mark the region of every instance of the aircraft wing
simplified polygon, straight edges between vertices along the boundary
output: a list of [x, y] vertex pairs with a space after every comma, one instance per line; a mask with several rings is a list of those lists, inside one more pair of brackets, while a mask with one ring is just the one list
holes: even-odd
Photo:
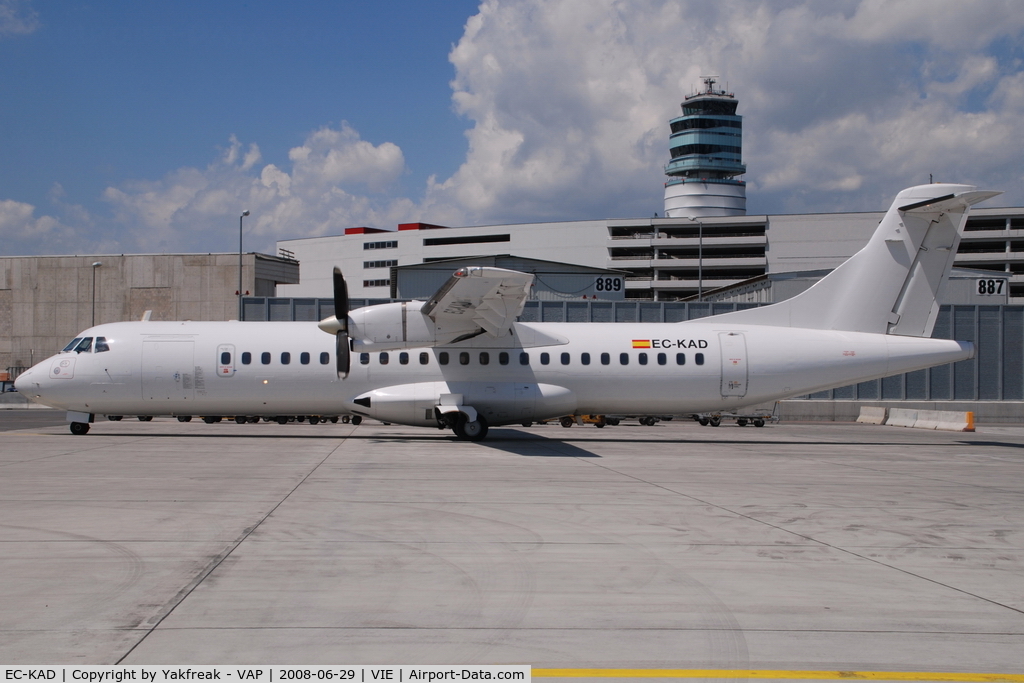
[[485, 333], [498, 338], [509, 335], [512, 324], [523, 309], [534, 279], [532, 274], [492, 267], [464, 267], [457, 271], [421, 308], [421, 313], [434, 322], [442, 336], [447, 336], [444, 332], [461, 332], [461, 339]]

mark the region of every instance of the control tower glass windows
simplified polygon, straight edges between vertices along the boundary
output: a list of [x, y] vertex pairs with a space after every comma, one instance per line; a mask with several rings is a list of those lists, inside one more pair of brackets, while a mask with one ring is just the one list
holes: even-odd
[[733, 128], [742, 129], [742, 122], [738, 117], [735, 119], [709, 119], [699, 118], [689, 119], [687, 118], [674, 120], [670, 123], [671, 133], [677, 133], [686, 130], [698, 129]]
[[738, 146], [734, 146], [703, 144], [692, 144], [671, 148], [670, 152], [673, 159], [683, 156], [690, 155], [702, 155], [731, 154], [740, 155], [742, 152], [742, 148]]
[[688, 101], [683, 104], [683, 112], [685, 116], [696, 115], [735, 115], [738, 103], [736, 100], [715, 98], [709, 98], [707, 99], [696, 99]]

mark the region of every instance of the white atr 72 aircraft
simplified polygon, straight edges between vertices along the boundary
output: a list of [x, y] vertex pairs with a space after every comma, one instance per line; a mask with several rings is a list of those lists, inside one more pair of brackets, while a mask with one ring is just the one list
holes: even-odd
[[929, 338], [938, 312], [936, 292], [950, 271], [970, 206], [997, 194], [962, 185], [932, 184], [902, 190], [864, 249], [801, 295], [773, 305], [679, 323], [517, 323], [534, 276], [490, 267], [462, 268], [426, 302], [389, 303], [349, 311], [346, 282], [335, 269], [335, 316], [320, 322], [122, 322], [86, 329], [61, 352], [24, 372], [16, 381], [16, 390], [39, 403], [66, 410], [72, 434], [86, 434], [95, 415], [234, 417], [238, 420], [294, 416], [366, 416], [393, 423], [453, 429], [458, 439], [483, 440], [490, 425], [517, 424], [575, 414], [670, 415], [718, 412], [971, 358], [975, 352], [971, 343]]

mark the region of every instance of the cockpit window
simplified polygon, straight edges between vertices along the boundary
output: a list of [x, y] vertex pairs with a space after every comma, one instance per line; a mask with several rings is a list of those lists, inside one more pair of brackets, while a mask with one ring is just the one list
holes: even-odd
[[75, 347], [74, 351], [78, 353], [90, 352], [92, 346], [93, 338], [91, 337], [87, 337], [82, 339], [80, 343]]
[[74, 338], [67, 346], [62, 349], [62, 352], [69, 352], [75, 349], [75, 348], [82, 340], [82, 338]]
[[109, 346], [107, 341], [105, 337], [99, 336], [101, 337], [96, 337], [94, 351], [96, 353], [104, 352], [109, 351]]

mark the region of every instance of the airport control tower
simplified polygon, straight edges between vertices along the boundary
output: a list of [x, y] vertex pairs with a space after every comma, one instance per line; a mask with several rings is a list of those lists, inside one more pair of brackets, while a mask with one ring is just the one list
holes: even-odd
[[742, 161], [742, 117], [736, 115], [737, 101], [732, 93], [714, 89], [716, 76], [708, 76], [703, 79], [706, 88], [702, 92], [687, 96], [682, 104], [683, 115], [670, 121], [671, 130], [670, 141], [671, 160], [665, 168], [666, 175], [664, 211], [666, 217], [693, 217], [746, 215], [745, 182], [734, 177], [744, 174], [746, 169]]

